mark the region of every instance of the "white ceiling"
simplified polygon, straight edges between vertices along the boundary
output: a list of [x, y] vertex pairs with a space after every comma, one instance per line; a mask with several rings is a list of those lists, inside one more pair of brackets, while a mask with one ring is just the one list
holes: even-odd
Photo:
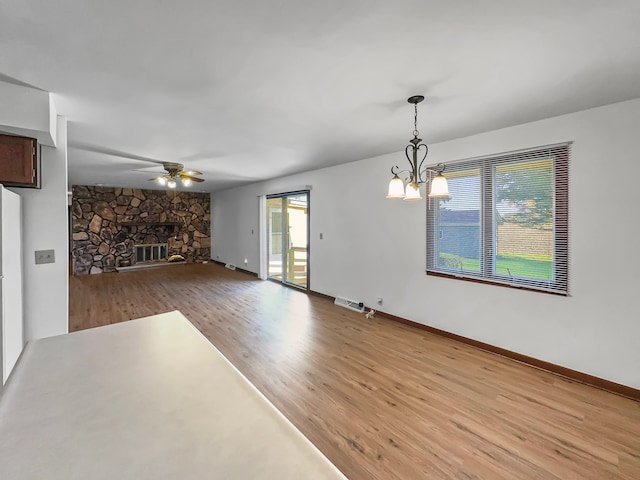
[[419, 130], [428, 144], [629, 99], [640, 97], [640, 1], [636, 0], [287, 0], [175, 0], [0, 0], [0, 80], [27, 84], [53, 93], [56, 107], [68, 120], [70, 183], [152, 187], [149, 169], [159, 168], [152, 162], [173, 161], [203, 172], [206, 181], [195, 188], [209, 191], [402, 150], [413, 132], [413, 111], [406, 98], [418, 93], [428, 97], [419, 107]]

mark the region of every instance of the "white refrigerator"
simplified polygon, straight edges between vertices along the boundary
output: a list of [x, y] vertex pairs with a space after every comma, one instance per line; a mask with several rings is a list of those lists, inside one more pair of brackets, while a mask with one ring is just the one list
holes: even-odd
[[0, 367], [1, 379], [0, 388], [6, 381], [24, 347], [22, 281], [22, 237], [21, 200], [20, 196], [6, 189], [0, 184], [0, 329]]

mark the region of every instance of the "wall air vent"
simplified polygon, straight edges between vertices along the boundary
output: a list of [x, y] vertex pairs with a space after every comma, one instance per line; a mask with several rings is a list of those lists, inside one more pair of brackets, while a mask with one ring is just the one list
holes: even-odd
[[341, 297], [336, 297], [334, 303], [345, 308], [361, 313], [364, 311], [364, 303], [351, 300]]
[[224, 266], [228, 269], [232, 270], [236, 270], [236, 266], [234, 264], [228, 263]]

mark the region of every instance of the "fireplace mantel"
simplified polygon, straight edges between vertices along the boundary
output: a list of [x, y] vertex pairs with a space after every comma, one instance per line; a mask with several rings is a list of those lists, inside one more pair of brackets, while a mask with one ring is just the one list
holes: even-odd
[[139, 226], [172, 226], [174, 227], [184, 225], [182, 222], [122, 222], [117, 224], [122, 227]]

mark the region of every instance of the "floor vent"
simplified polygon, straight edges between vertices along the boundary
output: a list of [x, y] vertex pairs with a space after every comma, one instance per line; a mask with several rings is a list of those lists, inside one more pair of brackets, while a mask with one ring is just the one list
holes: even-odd
[[228, 263], [224, 266], [228, 269], [232, 270], [236, 270], [236, 266], [234, 264]]
[[362, 302], [358, 302], [341, 297], [336, 297], [334, 302], [335, 304], [352, 310], [360, 313], [364, 311], [364, 305]]

